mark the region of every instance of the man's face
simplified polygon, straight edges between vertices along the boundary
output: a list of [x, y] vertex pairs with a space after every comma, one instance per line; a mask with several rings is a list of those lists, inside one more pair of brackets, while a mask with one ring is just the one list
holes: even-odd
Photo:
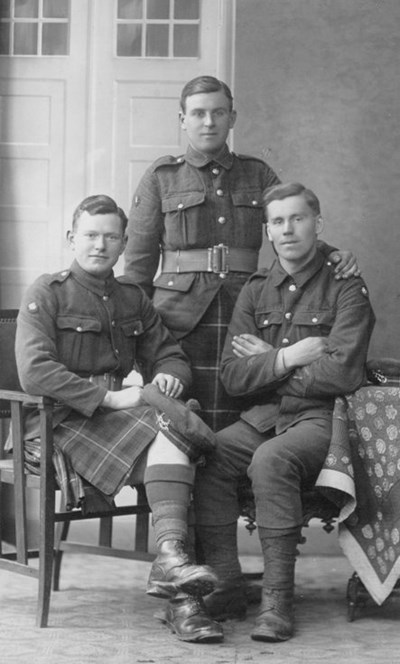
[[302, 195], [288, 197], [282, 200], [275, 200], [267, 205], [267, 230], [268, 238], [272, 242], [279, 257], [282, 267], [290, 273], [298, 271], [312, 258], [316, 250], [317, 235], [321, 232], [323, 223], [321, 217], [313, 212]]
[[186, 98], [186, 111], [180, 113], [181, 123], [182, 128], [186, 131], [189, 143], [193, 148], [202, 153], [210, 155], [217, 154], [225, 144], [229, 131], [234, 125], [236, 118], [236, 112], [230, 109], [230, 102], [222, 90], [214, 92], [194, 94]]
[[118, 215], [114, 213], [90, 215], [85, 210], [78, 220], [76, 230], [68, 232], [68, 239], [77, 261], [83, 270], [91, 274], [100, 277], [107, 277], [123, 252], [126, 244], [126, 237], [122, 232], [122, 223]]

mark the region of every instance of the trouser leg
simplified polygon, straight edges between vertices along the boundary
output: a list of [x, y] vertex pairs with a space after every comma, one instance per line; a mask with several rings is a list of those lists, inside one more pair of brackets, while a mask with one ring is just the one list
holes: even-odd
[[256, 450], [249, 468], [256, 505], [256, 517], [264, 561], [264, 570], [262, 600], [260, 609], [252, 635], [252, 639], [266, 641], [282, 641], [291, 638], [294, 628], [293, 601], [295, 564], [297, 548], [301, 533], [302, 515], [301, 490], [305, 486], [314, 484], [326, 456], [331, 434], [330, 423], [322, 419], [301, 422], [286, 432], [267, 441]]
[[266, 440], [255, 451], [248, 470], [256, 505], [256, 520], [259, 527], [283, 529], [301, 526], [303, 517], [301, 495], [302, 489], [313, 487], [327, 455], [331, 437], [331, 421], [317, 418], [299, 422], [283, 433]]
[[196, 537], [199, 542], [205, 562], [212, 567], [218, 576], [218, 583], [215, 591], [204, 599], [209, 614], [220, 620], [233, 617], [242, 619], [246, 612], [246, 596], [238, 554], [237, 537], [237, 522], [239, 515], [238, 492], [238, 483], [245, 475], [254, 450], [264, 439], [244, 422], [238, 422], [217, 434], [217, 447], [214, 455], [209, 459], [206, 466], [197, 470], [196, 476], [194, 498], [196, 517]]

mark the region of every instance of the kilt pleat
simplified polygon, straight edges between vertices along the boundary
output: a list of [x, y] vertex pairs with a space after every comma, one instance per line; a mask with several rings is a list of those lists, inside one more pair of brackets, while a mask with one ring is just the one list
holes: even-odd
[[220, 363], [227, 330], [232, 314], [234, 304], [232, 298], [226, 290], [221, 288], [194, 330], [181, 340], [182, 348], [190, 359], [193, 378], [191, 396], [199, 401], [201, 408], [200, 416], [216, 432], [238, 420], [241, 409], [239, 400], [231, 397], [227, 394], [220, 379]]
[[55, 446], [67, 457], [74, 470], [88, 482], [107, 495], [115, 496], [129, 477], [136, 462], [144, 451], [149, 446], [160, 431], [177, 447], [193, 460], [199, 457], [199, 453], [194, 442], [184, 439], [173, 431], [172, 427], [165, 428], [161, 414], [156, 408], [146, 405], [142, 405], [131, 409], [117, 410], [98, 408], [90, 418], [86, 418], [76, 412], [72, 413], [55, 428], [54, 435]]

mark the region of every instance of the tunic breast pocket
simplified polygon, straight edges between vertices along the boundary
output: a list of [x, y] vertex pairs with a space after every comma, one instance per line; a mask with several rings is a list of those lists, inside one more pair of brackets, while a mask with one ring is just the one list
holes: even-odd
[[165, 216], [165, 246], [172, 250], [185, 247], [206, 246], [208, 241], [207, 214], [204, 204], [205, 200], [205, 193], [201, 191], [177, 193], [162, 200], [162, 211]]
[[275, 345], [275, 343], [278, 338], [283, 320], [283, 311], [258, 311], [255, 315], [255, 322], [259, 332], [259, 336], [266, 341]]
[[60, 361], [72, 371], [81, 373], [85, 372], [92, 373], [93, 369], [96, 365], [96, 358], [101, 357], [102, 350], [100, 346], [101, 340], [101, 322], [97, 319], [83, 316], [59, 315], [56, 320], [57, 336], [57, 346]]
[[121, 350], [121, 354], [122, 361], [126, 361], [127, 365], [126, 369], [130, 371], [129, 366], [132, 367], [136, 359], [136, 344], [138, 339], [143, 335], [144, 329], [143, 323], [141, 319], [131, 319], [119, 323], [117, 328], [120, 332], [119, 346]]
[[244, 248], [252, 248], [257, 249], [261, 246], [263, 234], [263, 223], [265, 223], [265, 217], [263, 209], [262, 196], [262, 192], [258, 189], [236, 192], [232, 192], [232, 200], [234, 208], [233, 212], [235, 223], [233, 229], [235, 245]]
[[313, 310], [297, 312], [293, 315], [292, 323], [297, 332], [296, 335], [297, 339], [303, 338], [307, 336], [318, 336], [325, 337], [329, 335], [334, 322], [334, 315], [332, 311], [328, 310]]

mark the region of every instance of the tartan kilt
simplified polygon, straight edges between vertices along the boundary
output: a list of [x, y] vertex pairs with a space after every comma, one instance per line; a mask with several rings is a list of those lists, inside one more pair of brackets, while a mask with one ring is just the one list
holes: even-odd
[[124, 485], [139, 457], [153, 441], [159, 430], [177, 447], [191, 459], [195, 460], [200, 455], [192, 443], [175, 434], [171, 428], [166, 430], [160, 426], [160, 415], [155, 408], [145, 405], [123, 410], [113, 410], [99, 407], [89, 419], [74, 411], [54, 429], [54, 445], [65, 455], [75, 471], [87, 481], [106, 495], [115, 496]]
[[190, 360], [193, 378], [190, 396], [198, 400], [201, 407], [199, 414], [213, 431], [218, 431], [228, 426], [238, 420], [240, 413], [243, 409], [243, 405], [238, 398], [230, 397], [226, 392], [220, 379], [220, 363], [228, 326], [231, 318], [235, 302], [225, 289], [221, 288], [193, 331], [180, 340], [180, 344]]

